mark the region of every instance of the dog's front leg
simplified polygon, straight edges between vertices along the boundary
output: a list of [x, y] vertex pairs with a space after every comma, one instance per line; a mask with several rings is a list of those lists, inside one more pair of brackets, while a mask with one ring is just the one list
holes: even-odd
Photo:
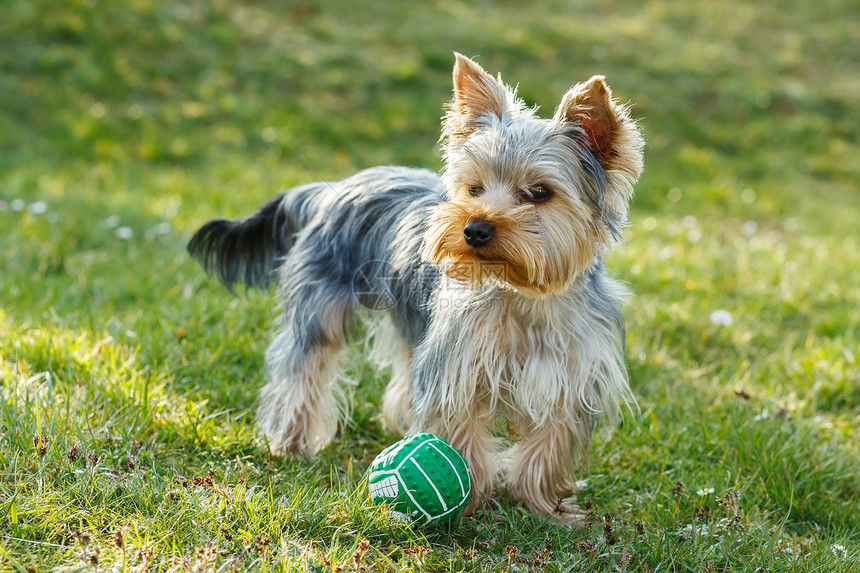
[[462, 453], [467, 462], [472, 481], [472, 497], [465, 514], [470, 514], [483, 505], [492, 495], [497, 477], [500, 472], [497, 453], [500, 441], [489, 433], [488, 428], [493, 416], [484, 402], [478, 402], [473, 404], [469, 411], [456, 413], [436, 411], [423, 418], [417, 431], [425, 431], [444, 438]]
[[537, 513], [552, 517], [566, 525], [578, 525], [583, 515], [569, 496], [576, 488], [573, 467], [574, 452], [585, 452], [590, 442], [590, 421], [584, 416], [580, 420], [563, 423], [545, 422], [539, 425], [529, 424], [525, 429], [526, 436], [506, 454], [507, 482], [514, 495]]

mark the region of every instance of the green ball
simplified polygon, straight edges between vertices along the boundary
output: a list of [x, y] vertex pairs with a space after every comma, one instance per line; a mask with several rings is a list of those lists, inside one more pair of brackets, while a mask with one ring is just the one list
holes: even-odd
[[444, 439], [428, 433], [418, 433], [409, 436], [387, 448], [375, 458], [369, 470], [370, 497], [374, 503], [389, 504], [395, 516], [419, 525], [452, 523], [462, 515], [471, 497], [471, 479], [466, 461], [458, 450], [449, 445]]

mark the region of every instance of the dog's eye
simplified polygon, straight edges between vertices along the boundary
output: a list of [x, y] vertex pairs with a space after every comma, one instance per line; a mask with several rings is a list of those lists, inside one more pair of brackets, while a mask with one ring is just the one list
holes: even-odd
[[483, 188], [479, 186], [475, 185], [470, 185], [468, 189], [470, 194], [473, 196], [477, 196], [481, 194], [483, 192]]
[[537, 186], [529, 189], [529, 197], [531, 201], [536, 202], [542, 202], [548, 200], [552, 194], [552, 191], [546, 187], [542, 186]]

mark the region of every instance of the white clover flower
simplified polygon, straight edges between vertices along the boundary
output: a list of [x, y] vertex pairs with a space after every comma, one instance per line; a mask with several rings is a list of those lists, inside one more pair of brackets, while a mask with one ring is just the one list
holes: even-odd
[[752, 419], [757, 422], [768, 418], [770, 417], [770, 415], [769, 411], [767, 408], [763, 408], [760, 414], [757, 415]]
[[835, 544], [830, 546], [830, 550], [833, 554], [839, 558], [846, 558], [848, 555], [847, 549], [843, 545], [839, 544]]
[[170, 222], [164, 220], [163, 222], [156, 224], [145, 231], [144, 234], [147, 239], [151, 239], [169, 234], [173, 228]]
[[716, 310], [710, 314], [710, 321], [712, 325], [721, 326], [731, 326], [734, 320], [732, 314], [728, 311], [721, 309]]
[[118, 239], [127, 240], [131, 239], [133, 236], [133, 230], [129, 227], [125, 226], [121, 226], [116, 228], [114, 232], [115, 235]]
[[172, 229], [172, 226], [170, 222], [164, 221], [154, 226], [153, 229], [154, 233], [160, 235], [164, 235], [170, 233]]
[[39, 215], [43, 214], [47, 211], [48, 207], [47, 203], [44, 201], [38, 201], [27, 205], [27, 211], [32, 215]]

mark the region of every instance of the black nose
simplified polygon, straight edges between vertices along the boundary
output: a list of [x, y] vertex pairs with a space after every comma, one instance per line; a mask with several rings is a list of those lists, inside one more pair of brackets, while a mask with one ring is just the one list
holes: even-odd
[[467, 243], [473, 247], [483, 247], [489, 242], [493, 235], [495, 230], [492, 224], [482, 220], [471, 221], [464, 227], [464, 236]]

